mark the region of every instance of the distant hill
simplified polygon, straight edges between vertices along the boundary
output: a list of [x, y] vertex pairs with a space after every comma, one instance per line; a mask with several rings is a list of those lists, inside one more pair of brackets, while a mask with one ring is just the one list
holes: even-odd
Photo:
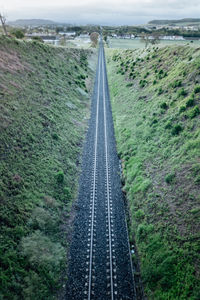
[[171, 24], [182, 23], [197, 23], [199, 22], [200, 24], [200, 19], [198, 18], [183, 18], [185, 19], [173, 20], [153, 20], [149, 22], [148, 23], [148, 24], [163, 25]]
[[19, 19], [15, 21], [11, 21], [7, 23], [10, 25], [19, 26], [36, 26], [45, 25], [49, 25], [58, 24], [55, 22], [50, 20], [38, 19]]

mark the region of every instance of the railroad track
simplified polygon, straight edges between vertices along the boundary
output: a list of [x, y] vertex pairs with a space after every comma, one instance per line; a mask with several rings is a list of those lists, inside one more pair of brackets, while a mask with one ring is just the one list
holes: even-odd
[[106, 106], [105, 101], [106, 101], [105, 92], [105, 75], [103, 55], [103, 49], [102, 45], [100, 49], [99, 60], [98, 87], [97, 101], [96, 120], [95, 141], [94, 154], [93, 173], [93, 177], [91, 190], [90, 207], [90, 225], [88, 231], [88, 235], [89, 239], [88, 248], [89, 255], [88, 256], [89, 262], [88, 275], [86, 275], [86, 280], [87, 278], [86, 285], [88, 288], [85, 292], [88, 300], [93, 299], [93, 295], [95, 294], [93, 290], [95, 275], [94, 269], [95, 265], [93, 258], [95, 254], [95, 245], [96, 228], [95, 224], [96, 220], [96, 216], [95, 214], [97, 201], [96, 203], [97, 177], [97, 149], [98, 133], [99, 119], [100, 85], [100, 76], [102, 77], [103, 97], [104, 134], [105, 152], [105, 172], [106, 176], [105, 181], [105, 190], [106, 226], [107, 248], [107, 263], [106, 261], [107, 281], [108, 281], [107, 286], [109, 288], [108, 295], [110, 295], [110, 299], [114, 300], [114, 295], [118, 294], [116, 288], [118, 283], [115, 283], [116, 275], [116, 265], [114, 251], [114, 237], [113, 226], [112, 207], [111, 186], [110, 182], [108, 149], [107, 134]]
[[71, 259], [69, 269], [69, 282], [67, 288], [67, 299], [72, 300], [114, 300], [135, 299], [135, 291], [133, 275], [133, 270], [130, 257], [130, 251], [124, 210], [122, 193], [120, 188], [119, 169], [119, 164], [116, 152], [110, 105], [104, 53], [103, 42], [100, 40], [99, 54], [94, 95], [90, 124], [85, 149], [82, 178], [80, 183], [79, 200], [80, 209], [76, 219], [74, 237], [71, 248]]

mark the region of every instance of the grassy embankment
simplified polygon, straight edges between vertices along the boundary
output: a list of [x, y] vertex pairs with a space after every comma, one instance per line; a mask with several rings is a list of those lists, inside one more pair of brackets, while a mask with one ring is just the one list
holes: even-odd
[[76, 195], [77, 189], [77, 181], [82, 139], [86, 129], [90, 106], [89, 93], [94, 71], [90, 66], [95, 66], [95, 58], [91, 50], [56, 48], [36, 42], [26, 42], [1, 38], [0, 43], [0, 141], [1, 158], [0, 169], [0, 212], [1, 226], [0, 255], [1, 259], [0, 272], [0, 299], [53, 299], [62, 282], [60, 278], [65, 275], [69, 229], [69, 220], [71, 204]]
[[[110, 48], [127, 49], [143, 49], [145, 48], [145, 44], [140, 40], [134, 39], [122, 39], [110, 38], [109, 37], [108, 42]], [[188, 45], [196, 47], [196, 46], [200, 46], [200, 40], [194, 40], [191, 42], [187, 40], [180, 40], [176, 41], [170, 40], [160, 40], [158, 45], [159, 49], [160, 47], [171, 46], [184, 46]]]
[[199, 234], [200, 208], [199, 204], [200, 198], [200, 62], [200, 50], [194, 48], [178, 46], [174, 47], [156, 48], [141, 51], [125, 50], [107, 50], [108, 73], [118, 151], [123, 164], [123, 172], [124, 190], [129, 201], [132, 223], [130, 227], [130, 238], [135, 237], [140, 259], [142, 276], [146, 293], [149, 299], [180, 299], [199, 299], [199, 260], [200, 241]]

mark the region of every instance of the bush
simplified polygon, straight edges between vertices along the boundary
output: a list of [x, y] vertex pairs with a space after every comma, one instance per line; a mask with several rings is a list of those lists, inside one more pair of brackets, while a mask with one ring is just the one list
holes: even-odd
[[162, 102], [164, 103], [161, 103], [160, 108], [164, 109], [168, 109], [168, 104], [167, 106], [166, 102]]
[[31, 226], [33, 230], [40, 229], [41, 231], [49, 234], [50, 233], [56, 233], [57, 227], [58, 226], [57, 223], [58, 219], [56, 219], [55, 215], [51, 215], [49, 211], [41, 207], [37, 207], [33, 210], [32, 215], [29, 221], [29, 226]]
[[86, 76], [83, 74], [81, 74], [76, 78], [84, 80], [86, 79]]
[[22, 254], [28, 257], [29, 261], [33, 266], [37, 265], [40, 266], [44, 266], [48, 267], [48, 269], [52, 270], [59, 267], [61, 262], [64, 261], [65, 255], [65, 249], [60, 245], [62, 244], [53, 242], [46, 236], [38, 230], [29, 236], [22, 238]]
[[186, 107], [185, 106], [181, 106], [179, 110], [179, 113], [181, 113], [185, 111], [186, 109]]
[[174, 182], [175, 178], [175, 174], [174, 173], [166, 175], [165, 180], [166, 183], [170, 184]]
[[183, 89], [185, 88], [181, 88], [178, 92], [178, 97], [185, 96], [187, 95], [187, 92]]
[[137, 235], [136, 235], [139, 241], [140, 241], [144, 240], [149, 233], [153, 231], [154, 228], [153, 225], [149, 224], [151, 225], [144, 224], [140, 224], [137, 229]]
[[151, 120], [150, 126], [154, 125], [152, 124], [157, 124], [158, 122], [157, 118], [153, 118], [152, 122]]
[[34, 40], [34, 42], [38, 41], [39, 42], [43, 42], [43, 39], [39, 36], [34, 36], [33, 35], [32, 40]]
[[198, 85], [199, 86], [195, 86], [194, 91], [195, 94], [200, 92], [200, 86]]
[[148, 77], [149, 73], [148, 71], [144, 76], [144, 79]]
[[72, 196], [71, 191], [69, 187], [65, 187], [63, 191], [65, 196], [67, 199], [68, 200], [70, 200]]
[[138, 209], [135, 213], [135, 218], [139, 220], [143, 218], [144, 218], [145, 214], [143, 210], [142, 209]]
[[155, 79], [153, 82], [153, 84], [154, 86], [157, 82]]
[[23, 31], [19, 29], [16, 29], [10, 32], [17, 38], [20, 39], [24, 38], [24, 32]]
[[140, 80], [140, 84], [139, 82], [141, 88], [143, 88], [147, 83], [147, 81], [145, 80]]
[[25, 278], [25, 284], [23, 288], [23, 298], [20, 299], [50, 299], [49, 296], [49, 292], [46, 286], [50, 286], [52, 292], [52, 289], [57, 287], [58, 286], [56, 281], [59, 279], [55, 278], [55, 273], [54, 275], [45, 273], [45, 275], [39, 275], [34, 271], [30, 269], [28, 272], [28, 274]]
[[53, 132], [52, 137], [54, 140], [58, 140], [59, 138], [59, 137], [55, 132], [54, 134]]
[[59, 183], [63, 183], [64, 181], [64, 175], [63, 171], [59, 171], [56, 175], [57, 182]]
[[192, 107], [194, 104], [194, 98], [189, 98], [186, 103], [186, 107]]
[[134, 73], [132, 72], [129, 73], [129, 78], [133, 78], [131, 77], [134, 76]]
[[158, 95], [161, 95], [163, 92], [163, 90], [161, 86], [158, 91]]
[[196, 105], [195, 107], [188, 112], [188, 115], [191, 119], [199, 115], [200, 114], [200, 110], [198, 106]]
[[[152, 253], [151, 263], [149, 265], [145, 266], [144, 267], [143, 278], [147, 285], [153, 290], [155, 289], [156, 285], [160, 285], [160, 286], [163, 291], [167, 291], [168, 290], [172, 287], [174, 279], [175, 273], [175, 256], [171, 256], [171, 253], [166, 251], [163, 244], [161, 242], [160, 244], [160, 250], [157, 250], [156, 253]], [[160, 299], [162, 298], [158, 298], [156, 299]]]
[[168, 121], [165, 126], [165, 129], [171, 129], [172, 127], [171, 121]]
[[181, 125], [180, 124], [176, 124], [172, 129], [172, 135], [178, 135], [183, 129]]
[[180, 80], [176, 80], [170, 85], [174, 88], [181, 87], [182, 83], [182, 81]]

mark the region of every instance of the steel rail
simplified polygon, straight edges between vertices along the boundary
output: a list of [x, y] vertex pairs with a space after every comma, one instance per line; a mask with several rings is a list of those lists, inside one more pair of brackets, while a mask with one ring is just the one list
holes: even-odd
[[94, 229], [94, 225], [95, 205], [95, 193], [96, 181], [97, 161], [97, 146], [98, 136], [99, 116], [99, 112], [100, 92], [100, 71], [101, 53], [102, 51], [100, 47], [99, 54], [99, 60], [98, 65], [99, 69], [98, 74], [98, 79], [97, 98], [96, 117], [96, 123], [95, 138], [94, 157], [94, 166], [93, 181], [92, 202], [92, 206], [91, 225], [91, 229], [90, 248], [90, 252], [89, 271], [89, 275], [88, 294], [88, 300], [92, 299], [91, 298], [91, 294], [92, 276], [92, 269], [93, 253], [93, 249]]
[[[111, 220], [110, 201], [110, 195], [109, 184], [110, 178], [109, 180], [108, 161], [108, 146], [107, 131], [106, 106], [105, 87], [105, 74], [104, 63], [105, 65], [104, 53], [102, 49], [102, 78], [103, 84], [102, 82], [103, 88], [103, 101], [104, 121], [104, 131], [105, 145], [105, 149], [106, 169], [106, 190], [107, 200], [106, 198], [107, 204], [108, 226], [109, 244], [109, 254], [110, 274], [110, 279], [111, 295], [111, 299], [113, 300], [114, 298], [114, 293], [113, 274], [113, 267], [112, 248], [112, 239]], [[103, 45], [102, 48], [103, 50]]]

